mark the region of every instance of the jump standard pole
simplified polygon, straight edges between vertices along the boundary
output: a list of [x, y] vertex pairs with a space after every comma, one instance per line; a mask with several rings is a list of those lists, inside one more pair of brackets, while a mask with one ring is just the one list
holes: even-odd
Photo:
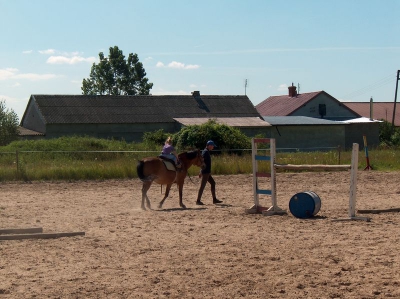
[[364, 147], [366, 159], [366, 164], [367, 162], [366, 168], [365, 166], [364, 170], [372, 170], [372, 168], [370, 164], [368, 152], [367, 140], [366, 135], [363, 135]]

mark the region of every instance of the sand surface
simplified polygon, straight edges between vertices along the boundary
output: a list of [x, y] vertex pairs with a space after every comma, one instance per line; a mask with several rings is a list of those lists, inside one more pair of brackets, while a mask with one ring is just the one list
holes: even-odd
[[[154, 210], [144, 211], [140, 210], [141, 184], [139, 180], [120, 180], [71, 182], [0, 183], [0, 229], [13, 228], [42, 227], [44, 232], [85, 232], [85, 236], [67, 237], [54, 239], [0, 240], [0, 298], [297, 298], [400, 298], [400, 213], [357, 214], [371, 217], [371, 222], [357, 221], [336, 222], [332, 219], [348, 217], [350, 173], [346, 171], [315, 173], [278, 173], [277, 178], [278, 205], [289, 212], [286, 216], [247, 215], [244, 211], [253, 204], [252, 187], [252, 175], [215, 176], [218, 198], [224, 201], [220, 206], [212, 205], [209, 185], [203, 195], [204, 206], [195, 206], [199, 178], [187, 179], [184, 189], [185, 210], [179, 209], [177, 188], [174, 186], [162, 210], [156, 208], [162, 197], [159, 185], [153, 185], [148, 193]], [[400, 208], [400, 172], [358, 171], [357, 209], [379, 209]], [[300, 219], [293, 216], [288, 207], [290, 199], [295, 193], [313, 190], [321, 199], [322, 207], [314, 219]], [[271, 197], [264, 195], [259, 200], [265, 206], [271, 206]]]

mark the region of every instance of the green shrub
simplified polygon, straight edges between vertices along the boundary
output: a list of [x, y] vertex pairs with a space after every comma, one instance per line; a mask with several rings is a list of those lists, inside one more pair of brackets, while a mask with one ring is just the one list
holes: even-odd
[[156, 131], [150, 132], [145, 132], [143, 136], [143, 142], [148, 145], [153, 146], [158, 145], [163, 145], [168, 136], [172, 135], [163, 131], [165, 130], [161, 129]]
[[177, 133], [173, 135], [173, 138], [176, 143], [176, 146], [182, 149], [204, 148], [208, 140], [213, 140], [217, 145], [219, 150], [228, 149], [234, 150], [237, 149], [247, 149], [251, 147], [251, 143], [250, 139], [238, 129], [223, 124], [219, 124], [214, 120], [209, 120], [208, 122], [202, 125], [191, 125], [183, 128]]
[[18, 125], [19, 123], [17, 114], [11, 109], [7, 109], [5, 105], [5, 100], [0, 100], [0, 146], [9, 144], [12, 141], [17, 139], [18, 133]]
[[391, 123], [387, 122], [389, 121], [381, 120], [383, 121], [379, 126], [379, 134], [380, 146], [383, 147], [400, 146], [400, 128], [396, 128], [396, 126], [393, 130]]

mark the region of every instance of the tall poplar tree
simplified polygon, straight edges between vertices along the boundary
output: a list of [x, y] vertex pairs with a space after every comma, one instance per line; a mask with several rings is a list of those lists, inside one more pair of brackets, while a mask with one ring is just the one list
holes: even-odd
[[139, 60], [138, 55], [130, 53], [126, 60], [122, 51], [116, 46], [109, 48], [109, 56], [105, 57], [102, 51], [99, 54], [100, 63], [93, 63], [89, 78], [83, 80], [81, 89], [83, 94], [88, 95], [148, 95], [154, 83], [149, 83], [143, 65]]
[[3, 146], [8, 144], [12, 141], [16, 140], [18, 137], [18, 128], [19, 122], [17, 114], [11, 109], [11, 110], [6, 108], [4, 100], [0, 100], [0, 146]]

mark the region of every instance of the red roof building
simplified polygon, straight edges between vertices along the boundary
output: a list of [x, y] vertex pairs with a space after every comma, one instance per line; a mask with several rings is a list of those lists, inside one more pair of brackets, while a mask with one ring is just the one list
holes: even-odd
[[261, 116], [304, 116], [318, 118], [322, 118], [330, 120], [346, 120], [360, 117], [360, 115], [324, 91], [320, 91], [298, 94], [296, 91], [296, 86], [288, 86], [289, 91], [287, 95], [271, 96], [257, 105], [255, 107]]
[[[393, 118], [394, 102], [373, 102], [371, 110], [371, 102], [343, 102], [343, 104], [363, 117], [367, 117], [372, 119], [383, 120], [387, 121], [392, 123]], [[395, 120], [394, 124], [396, 127], [400, 127], [400, 104], [396, 104], [396, 109]]]

